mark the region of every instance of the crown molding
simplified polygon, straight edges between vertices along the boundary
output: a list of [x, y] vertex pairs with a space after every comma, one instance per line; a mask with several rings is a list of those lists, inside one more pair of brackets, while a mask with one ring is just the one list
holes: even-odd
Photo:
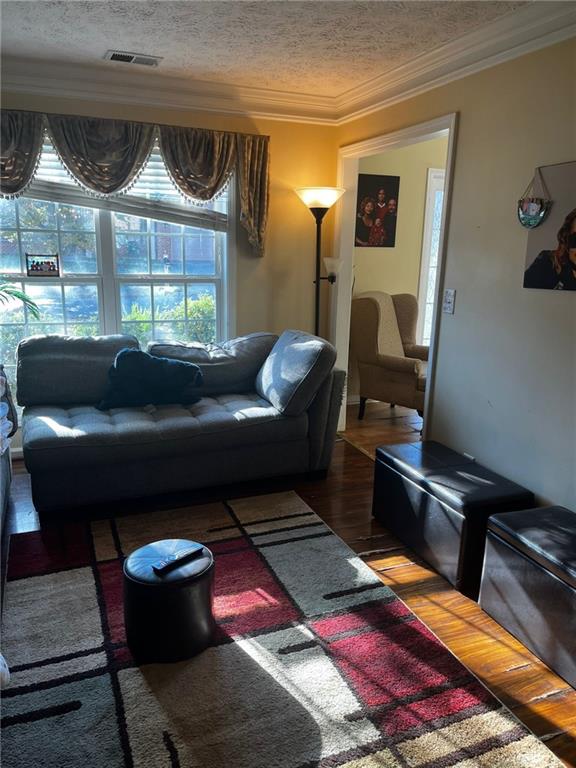
[[412, 61], [373, 79], [336, 97], [285, 92], [262, 88], [242, 87], [164, 76], [159, 72], [126, 72], [118, 64], [112, 69], [99, 66], [72, 66], [68, 64], [27, 59], [5, 58], [3, 65], [2, 88], [6, 94], [23, 94], [164, 108], [173, 110], [211, 112], [230, 115], [323, 125], [340, 125], [453, 81], [547, 46], [576, 36], [576, 2], [551, 2], [532, 3]]
[[505, 16], [387, 73], [374, 78], [359, 88], [346, 92], [339, 97], [340, 124], [348, 122], [454, 81], [529, 53], [576, 36], [576, 2], [538, 2], [516, 12]]

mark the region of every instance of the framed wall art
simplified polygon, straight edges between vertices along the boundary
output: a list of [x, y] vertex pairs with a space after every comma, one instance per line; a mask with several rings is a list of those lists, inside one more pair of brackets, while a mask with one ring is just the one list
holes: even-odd
[[540, 226], [529, 229], [523, 287], [535, 289], [576, 291], [576, 161], [540, 167], [540, 171], [550, 195], [551, 205], [547, 216]]
[[355, 247], [394, 247], [396, 239], [396, 227], [398, 211], [400, 177], [375, 174], [358, 174], [358, 181], [355, 236]]

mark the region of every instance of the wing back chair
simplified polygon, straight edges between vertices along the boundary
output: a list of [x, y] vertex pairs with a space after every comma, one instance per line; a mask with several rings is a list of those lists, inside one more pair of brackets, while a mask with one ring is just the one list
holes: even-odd
[[358, 418], [363, 419], [367, 398], [401, 405], [418, 410], [422, 414], [424, 406], [428, 353], [428, 347], [416, 344], [415, 336], [418, 307], [416, 298], [409, 294], [390, 295], [383, 292], [361, 293], [352, 300], [351, 323], [351, 357], [357, 361], [360, 386], [360, 406]]

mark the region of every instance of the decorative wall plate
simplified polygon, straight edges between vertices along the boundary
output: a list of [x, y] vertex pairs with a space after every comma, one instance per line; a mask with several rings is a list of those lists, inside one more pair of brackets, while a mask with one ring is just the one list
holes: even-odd
[[[550, 197], [539, 167], [534, 176], [522, 196], [518, 201], [517, 208], [517, 213], [518, 219], [521, 225], [529, 229], [537, 227], [544, 221], [553, 203]], [[540, 187], [540, 194], [545, 196], [536, 196], [536, 186]]]

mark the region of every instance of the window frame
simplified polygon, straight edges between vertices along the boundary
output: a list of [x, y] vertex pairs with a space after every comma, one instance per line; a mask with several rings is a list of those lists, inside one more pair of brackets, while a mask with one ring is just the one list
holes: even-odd
[[[52, 278], [27, 276], [25, 272], [0, 272], [1, 279], [7, 282], [48, 285], [53, 284], [96, 284], [98, 292], [101, 334], [122, 333], [120, 293], [122, 283], [161, 284], [215, 284], [216, 322], [215, 336], [217, 342], [234, 336], [236, 328], [235, 280], [236, 276], [236, 199], [235, 178], [231, 177], [228, 187], [227, 215], [213, 210], [188, 207], [184, 204], [180, 205], [122, 194], [113, 198], [102, 198], [91, 195], [75, 184], [63, 184], [46, 181], [34, 181], [21, 197], [42, 201], [90, 208], [94, 210], [95, 218], [97, 273], [68, 273]], [[225, 245], [219, 258], [219, 269], [215, 275], [140, 274], [122, 274], [117, 272], [113, 218], [115, 212], [175, 224], [214, 231], [216, 239], [221, 232], [225, 237]], [[22, 269], [21, 229], [17, 213], [16, 228], [20, 258], [20, 269]], [[59, 236], [60, 229], [57, 220], [57, 231]]]

